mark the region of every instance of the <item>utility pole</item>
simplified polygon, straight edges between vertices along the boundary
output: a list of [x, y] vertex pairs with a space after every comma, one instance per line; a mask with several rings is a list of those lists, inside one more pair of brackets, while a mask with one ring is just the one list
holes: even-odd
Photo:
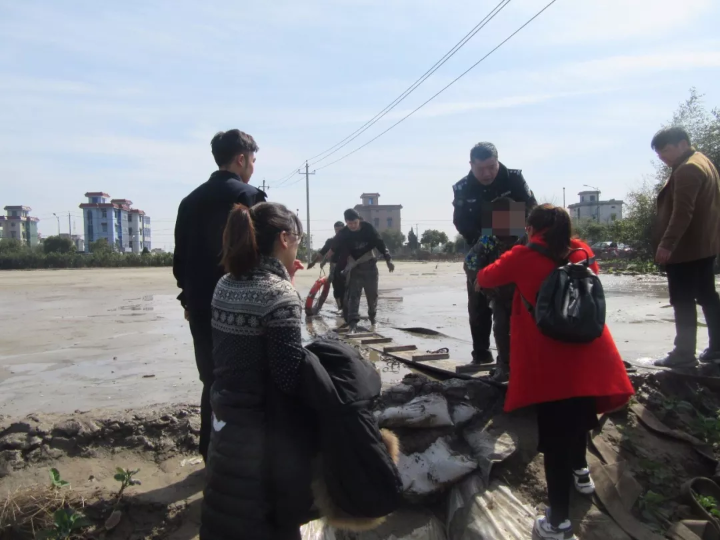
[[[307, 255], [308, 263], [310, 263], [312, 259], [311, 254], [311, 248], [312, 244], [311, 239], [310, 214], [310, 207], [309, 184], [309, 175], [315, 175], [315, 171], [309, 173], [309, 165], [306, 160], [305, 170], [306, 184], [306, 198], [307, 212], [306, 216], [307, 224], [306, 232], [307, 240]], [[304, 174], [299, 169], [298, 174]]]
[[71, 219], [71, 215], [69, 211], [68, 213], [68, 225], [69, 237], [72, 241], [72, 232]]
[[56, 215], [58, 214], [53, 213], [53, 216], [55, 216], [57, 220], [58, 228], [58, 237], [60, 234], [60, 220], [59, 216]]
[[565, 191], [565, 187], [563, 187], [563, 208], [566, 208], [566, 204]]
[[263, 182], [261, 187], [262, 191], [266, 192], [267, 191], [270, 189], [270, 186], [265, 184], [267, 183], [263, 177]]

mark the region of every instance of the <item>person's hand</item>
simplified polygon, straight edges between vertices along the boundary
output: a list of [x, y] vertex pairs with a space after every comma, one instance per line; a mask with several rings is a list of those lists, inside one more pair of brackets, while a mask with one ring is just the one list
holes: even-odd
[[481, 292], [482, 288], [477, 281], [475, 281], [474, 288], [475, 292]]
[[661, 265], [666, 265], [669, 260], [673, 252], [663, 247], [658, 247], [655, 258], [656, 262]]
[[387, 266], [388, 268], [390, 273], [393, 273], [395, 269], [395, 267], [394, 263], [390, 260], [387, 261]]
[[184, 316], [185, 320], [189, 322], [190, 318], [190, 314], [188, 310], [186, 308], [184, 311]]
[[327, 262], [326, 258], [325, 260], [324, 258], [320, 264], [320, 268], [323, 269]]
[[[308, 270], [311, 269], [315, 266], [316, 262], [314, 260], [309, 263], [307, 268]], [[298, 261], [296, 260], [296, 262], [300, 262]]]

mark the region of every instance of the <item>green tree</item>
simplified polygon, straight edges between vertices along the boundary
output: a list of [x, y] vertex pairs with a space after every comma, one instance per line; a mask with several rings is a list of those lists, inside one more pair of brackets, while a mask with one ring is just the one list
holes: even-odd
[[89, 244], [89, 248], [90, 252], [95, 254], [104, 253], [108, 253], [112, 252], [112, 249], [108, 242], [106, 238], [102, 238], [98, 240]]
[[456, 243], [452, 241], [448, 241], [443, 247], [443, 252], [446, 253], [451, 254], [456, 252]]
[[150, 251], [146, 245], [144, 248], [143, 246], [142, 254], [145, 255], [150, 254]]
[[57, 236], [48, 236], [43, 243], [44, 253], [69, 253], [75, 251], [76, 247], [70, 238]]
[[423, 245], [428, 245], [432, 251], [435, 246], [444, 244], [448, 242], [448, 238], [446, 233], [436, 230], [427, 230], [423, 232], [420, 243]]
[[[703, 100], [704, 94], [698, 94], [697, 89], [693, 87], [690, 91], [690, 97], [678, 107], [669, 123], [662, 127], [681, 126], [688, 132], [692, 145], [699, 151], [704, 154], [714, 163], [716, 167], [720, 168], [720, 109], [716, 108], [709, 111], [705, 108]], [[668, 169], [663, 163], [657, 163], [657, 176], [660, 184], [664, 184], [670, 174]]]
[[416, 250], [418, 249], [420, 245], [417, 236], [413, 230], [411, 228], [411, 230], [408, 235], [408, 246], [409, 246], [411, 250]]
[[455, 237], [455, 249], [457, 253], [466, 253], [469, 248], [465, 239], [462, 235], [458, 234]]
[[23, 246], [21, 242], [16, 239], [6, 238], [1, 240], [0, 241], [0, 254], [6, 254], [17, 253], [23, 250]]
[[402, 247], [405, 242], [405, 235], [401, 231], [386, 229], [380, 233], [381, 236], [387, 247], [391, 253], [397, 252]]

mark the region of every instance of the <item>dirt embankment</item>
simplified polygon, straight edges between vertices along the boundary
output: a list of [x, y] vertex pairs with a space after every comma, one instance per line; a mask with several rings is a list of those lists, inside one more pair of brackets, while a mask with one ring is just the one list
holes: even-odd
[[[197, 454], [199, 419], [197, 406], [178, 406], [113, 414], [80, 413], [68, 416], [32, 415], [20, 420], [0, 420], [0, 540], [25, 540], [58, 524], [53, 511], [72, 508], [91, 521], [76, 538], [139, 540], [193, 540], [197, 535], [203, 484], [202, 463]], [[501, 414], [502, 392], [479, 381], [450, 381], [439, 383], [414, 374], [382, 394], [377, 407], [380, 422], [399, 433], [406, 461], [404, 473], [427, 466], [427, 474], [421, 478], [405, 478], [410, 511], [432, 516], [438, 524], [448, 520], [448, 495], [456, 481], [469, 474], [486, 474], [509, 487], [531, 512], [542, 510], [546, 495], [542, 457], [536, 452], [537, 440], [533, 410]], [[602, 429], [592, 435], [591, 463], [621, 464], [633, 480], [627, 511], [646, 528], [662, 534], [677, 520], [700, 517], [680, 488], [694, 477], [714, 477], [720, 452], [720, 394], [701, 379], [661, 371], [632, 376], [638, 394], [627, 409], [602, 418]], [[585, 540], [630, 539], [599, 500], [573, 495], [572, 514], [579, 536]], [[129, 486], [119, 499], [118, 468], [135, 472], [142, 485]], [[482, 453], [489, 442], [496, 452], [501, 445], [505, 461], [484, 469]], [[70, 486], [53, 486], [50, 471], [53, 467]], [[443, 454], [443, 465], [453, 465], [453, 470], [433, 468], [432, 456]], [[106, 523], [116, 510], [121, 512], [119, 523], [107, 531]]]

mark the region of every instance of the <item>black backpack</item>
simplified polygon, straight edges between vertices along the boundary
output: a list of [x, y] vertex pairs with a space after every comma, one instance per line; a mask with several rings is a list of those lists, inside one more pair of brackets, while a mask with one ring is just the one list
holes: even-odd
[[592, 261], [587, 251], [581, 248], [571, 251], [583, 251], [587, 258], [579, 263], [571, 263], [567, 260], [561, 261], [555, 260], [544, 245], [530, 243], [527, 247], [555, 261], [558, 266], [543, 282], [537, 296], [534, 308], [521, 294], [522, 301], [535, 320], [537, 326], [541, 333], [556, 340], [573, 343], [589, 343], [601, 336], [604, 330], [606, 315], [606, 305], [603, 287], [598, 277], [590, 268]]

